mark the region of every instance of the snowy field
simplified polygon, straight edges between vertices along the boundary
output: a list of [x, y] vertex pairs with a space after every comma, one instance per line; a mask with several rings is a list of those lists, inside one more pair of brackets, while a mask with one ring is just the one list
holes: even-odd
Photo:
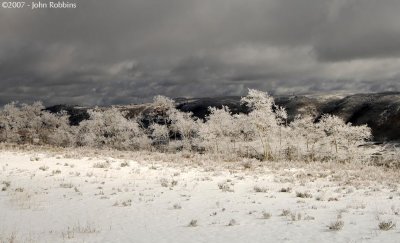
[[340, 165], [332, 163], [319, 163], [303, 164], [299, 163], [239, 162], [221, 162], [185, 154], [135, 153], [108, 151], [38, 148], [31, 149], [3, 148], [0, 152], [0, 242], [224, 242], [400, 242], [400, 230], [394, 226], [400, 219], [399, 173], [378, 168], [359, 165]]

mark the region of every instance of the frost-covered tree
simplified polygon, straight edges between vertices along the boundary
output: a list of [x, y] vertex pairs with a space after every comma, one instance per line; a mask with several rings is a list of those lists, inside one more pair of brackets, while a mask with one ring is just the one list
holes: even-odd
[[175, 104], [174, 100], [164, 96], [158, 95], [153, 98], [153, 104], [152, 102], [153, 112], [152, 110], [151, 115], [155, 121], [156, 122], [165, 125], [167, 125], [170, 121], [170, 115], [176, 112]]
[[165, 111], [172, 110], [175, 108], [175, 104], [174, 100], [165, 96], [159, 95], [158, 95], [153, 98], [153, 104], [152, 102], [153, 107], [154, 107], [160, 110]]
[[363, 144], [367, 141], [371, 140], [372, 136], [372, 133], [371, 128], [366, 125], [356, 126], [355, 126], [350, 123], [349, 122], [346, 126], [345, 131], [343, 131], [342, 135], [346, 145], [348, 148], [352, 148], [357, 147]]
[[89, 119], [84, 121], [80, 122], [76, 138], [76, 144], [79, 146], [97, 147], [101, 147], [105, 145], [104, 138], [104, 133], [103, 129], [104, 125], [103, 117], [99, 111], [95, 111], [89, 110]]
[[153, 111], [151, 115], [155, 118], [153, 121], [161, 125], [165, 125], [169, 131], [169, 135], [173, 134], [172, 135], [175, 140], [179, 139], [183, 147], [190, 150], [193, 142], [197, 135], [199, 126], [199, 122], [193, 118], [192, 113], [188, 112], [189, 113], [179, 111], [176, 107], [175, 102], [171, 99], [167, 97], [163, 96], [155, 96], [152, 103]]
[[371, 138], [371, 130], [366, 125], [362, 126], [353, 126], [349, 123], [346, 124], [343, 119], [333, 115], [323, 115], [319, 123], [318, 122], [319, 127], [325, 134], [325, 141], [330, 147], [331, 152], [335, 154], [336, 159], [350, 156], [356, 152], [354, 149], [362, 143]]
[[345, 129], [346, 125], [344, 121], [340, 118], [336, 116], [330, 115], [323, 115], [321, 119], [318, 124], [320, 128], [321, 129], [325, 132], [326, 138], [325, 138], [328, 143], [331, 147], [331, 151], [333, 151], [337, 154], [338, 154], [340, 145], [343, 140], [341, 139], [342, 133]]
[[314, 119], [310, 116], [300, 117], [302, 116], [297, 116], [290, 124], [292, 131], [291, 135], [291, 139], [294, 143], [297, 151], [297, 156], [304, 159], [314, 161], [316, 158], [316, 154], [319, 150], [320, 144], [323, 140], [325, 136], [325, 134], [320, 128], [319, 124], [314, 123]]
[[323, 115], [318, 123], [314, 123], [312, 118], [307, 116], [303, 118], [297, 117], [290, 125], [296, 138], [299, 143], [297, 147], [299, 152], [303, 158], [313, 160], [311, 161], [319, 160], [334, 159], [347, 160], [355, 157], [364, 152], [359, 146], [369, 139], [371, 138], [371, 130], [366, 126], [353, 126], [349, 123], [347, 124], [339, 117], [331, 115]]
[[[280, 139], [281, 138], [280, 134], [279, 136], [280, 126], [286, 118], [286, 113], [284, 109], [275, 105], [274, 100], [268, 93], [252, 89], [249, 89], [248, 95], [242, 98], [241, 102], [251, 109], [250, 113], [248, 114], [249, 120], [249, 126], [251, 126], [262, 145], [263, 155], [264, 159], [273, 159], [272, 143], [276, 142], [276, 138]], [[279, 118], [274, 111], [274, 109], [279, 111]]]
[[23, 127], [23, 123], [24, 121], [20, 118], [21, 116], [21, 112], [19, 106], [18, 108], [15, 102], [12, 103], [8, 104], [4, 106], [0, 113], [0, 140], [4, 142], [20, 142], [21, 140], [21, 136], [19, 132], [19, 130]]
[[156, 123], [155, 123], [150, 126], [151, 134], [151, 136], [153, 140], [153, 143], [159, 145], [163, 144], [167, 144], [169, 140], [169, 130], [167, 126], [165, 125], [160, 125]]
[[4, 106], [0, 113], [0, 140], [3, 141], [21, 143], [49, 144], [56, 145], [68, 145], [72, 142], [73, 133], [68, 121], [68, 116], [65, 114], [54, 114], [45, 110], [41, 102], [36, 102], [31, 105], [25, 104], [19, 105], [16, 103], [11, 103]]
[[183, 148], [190, 150], [194, 139], [197, 137], [200, 125], [199, 120], [193, 118], [193, 117], [192, 113], [187, 112], [189, 113], [182, 112], [174, 108], [173, 112], [170, 112], [169, 116], [171, 124], [170, 125], [170, 130], [176, 135], [178, 133], [182, 142]]
[[248, 136], [248, 134], [243, 123], [239, 123], [244, 121], [243, 116], [232, 115], [228, 107], [223, 105], [221, 109], [213, 107], [209, 107], [210, 114], [206, 118], [205, 123], [201, 124], [199, 131], [199, 135], [204, 146], [209, 150], [219, 153], [229, 153], [234, 154], [238, 152], [239, 148], [238, 142], [243, 141], [246, 132]]
[[78, 145], [82, 146], [99, 147], [107, 147], [126, 150], [128, 149], [135, 150], [145, 147], [149, 145], [149, 140], [141, 128], [136, 120], [127, 120], [124, 116], [117, 108], [113, 108], [103, 111], [89, 111], [90, 116], [89, 120], [81, 122], [78, 128], [77, 136], [76, 140]]
[[20, 111], [20, 116], [22, 127], [20, 127], [20, 136], [21, 134], [24, 141], [29, 142], [36, 142], [36, 143], [40, 142], [40, 138], [41, 132], [45, 125], [42, 122], [42, 117], [45, 108], [41, 102], [34, 102], [32, 105], [22, 104]]
[[237, 129], [238, 136], [238, 140], [245, 142], [253, 141], [256, 136], [254, 129], [251, 128], [253, 127], [249, 125], [251, 121], [250, 120], [249, 116], [246, 114], [235, 114], [233, 115], [235, 122], [235, 129]]
[[70, 126], [69, 121], [69, 116], [64, 112], [59, 113], [55, 114], [47, 112], [44, 112], [41, 117], [43, 126], [40, 133], [41, 134], [41, 141], [46, 144], [65, 147], [74, 146], [75, 142], [76, 131], [76, 127]]

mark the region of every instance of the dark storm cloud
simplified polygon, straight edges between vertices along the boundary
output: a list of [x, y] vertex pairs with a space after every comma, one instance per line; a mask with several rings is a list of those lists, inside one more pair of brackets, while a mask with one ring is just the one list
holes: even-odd
[[397, 57], [400, 55], [400, 17], [399, 13], [400, 7], [400, 1], [396, 0], [374, 1], [376, 0], [356, 0], [352, 1], [343, 1], [331, 10], [324, 27], [317, 35], [317, 41], [315, 47], [317, 55], [320, 59], [329, 61], [348, 60], [364, 58], [374, 58]]
[[118, 0], [114, 1], [98, 0], [79, 0], [77, 9], [18, 10], [0, 9], [0, 104], [15, 100], [26, 102], [42, 99], [46, 104], [65, 103], [96, 105], [144, 102], [157, 93], [173, 97], [190, 96], [243, 95], [248, 87], [262, 89], [275, 93], [301, 93], [319, 91], [382, 91], [399, 89], [400, 58], [400, 2], [396, 0], [225, 0]]

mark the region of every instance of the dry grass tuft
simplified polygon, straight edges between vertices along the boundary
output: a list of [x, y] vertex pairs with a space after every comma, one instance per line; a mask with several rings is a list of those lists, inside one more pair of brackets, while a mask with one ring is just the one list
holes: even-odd
[[121, 167], [129, 167], [129, 162], [125, 161], [121, 163], [120, 166]]
[[260, 193], [264, 193], [268, 191], [268, 189], [266, 187], [254, 186], [254, 188], [253, 188], [255, 192]]
[[198, 225], [198, 221], [194, 219], [190, 221], [188, 225], [188, 227], [197, 227]]
[[232, 226], [237, 225], [237, 223], [235, 219], [231, 219], [227, 225], [228, 226]]
[[93, 168], [108, 168], [110, 165], [107, 161], [105, 162], [98, 162], [93, 164]]
[[387, 231], [395, 228], [396, 226], [396, 224], [391, 220], [387, 220], [389, 221], [383, 221], [379, 222], [378, 226], [380, 230]]
[[279, 215], [282, 216], [287, 216], [291, 214], [291, 210], [289, 209], [283, 209], [281, 214]]
[[331, 222], [328, 226], [328, 229], [334, 231], [338, 231], [342, 229], [344, 225], [344, 221], [340, 220], [336, 220], [338, 221]]
[[278, 191], [281, 192], [286, 193], [290, 193], [292, 190], [292, 188], [288, 187], [284, 188], [282, 188]]
[[75, 186], [71, 183], [61, 183], [60, 186], [62, 188], [72, 188]]
[[307, 192], [296, 192], [296, 197], [303, 198], [311, 198], [313, 197], [311, 193]]
[[41, 167], [40, 165], [39, 170], [46, 171], [50, 168], [49, 167], [44, 165], [42, 166]]
[[265, 219], [270, 219], [272, 215], [270, 215], [272, 214], [264, 211], [262, 213], [262, 218]]
[[173, 205], [173, 208], [176, 209], [182, 209], [182, 206], [179, 204], [177, 203]]
[[219, 189], [223, 191], [224, 192], [234, 192], [234, 189], [230, 186], [232, 185], [230, 185], [226, 182], [222, 183], [219, 183], [218, 185]]
[[63, 234], [62, 235], [63, 239], [70, 239], [74, 238], [76, 233], [81, 234], [90, 234], [99, 232], [99, 230], [97, 229], [92, 225], [88, 223], [85, 225], [80, 225], [79, 221], [78, 224], [73, 226], [74, 227], [68, 227], [66, 231], [61, 233]]

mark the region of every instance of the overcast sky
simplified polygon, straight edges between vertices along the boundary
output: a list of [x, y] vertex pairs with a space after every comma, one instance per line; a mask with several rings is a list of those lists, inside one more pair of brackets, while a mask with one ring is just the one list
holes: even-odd
[[277, 94], [327, 92], [375, 92], [400, 90], [400, 0], [112, 0], [79, 0], [76, 9], [48, 9], [34, 10], [0, 9], [0, 105], [15, 100], [26, 102], [42, 99], [47, 105], [61, 103], [96, 105], [131, 103], [145, 101], [157, 94], [173, 97], [201, 97], [245, 94], [248, 88], [257, 88]]

